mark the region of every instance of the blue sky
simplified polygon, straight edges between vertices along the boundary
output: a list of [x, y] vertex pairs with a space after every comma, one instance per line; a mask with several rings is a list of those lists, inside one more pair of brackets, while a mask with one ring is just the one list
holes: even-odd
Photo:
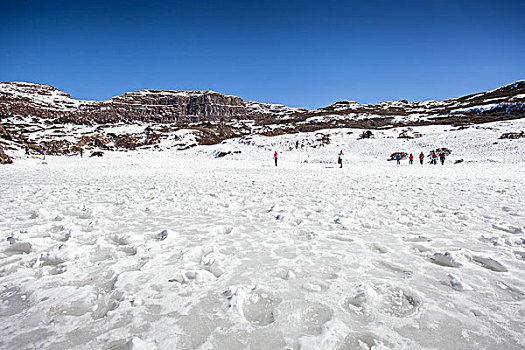
[[450, 98], [492, 89], [525, 78], [525, 1], [460, 1], [329, 1], [132, 1], [45, 1], [3, 0], [0, 15], [0, 81], [27, 81], [52, 85], [79, 99], [105, 100], [128, 91], [144, 89], [195, 90], [213, 90], [251, 100], [284, 104], [296, 107], [314, 108], [327, 106], [339, 100], [353, 100], [363, 103], [402, 99], [413, 101]]

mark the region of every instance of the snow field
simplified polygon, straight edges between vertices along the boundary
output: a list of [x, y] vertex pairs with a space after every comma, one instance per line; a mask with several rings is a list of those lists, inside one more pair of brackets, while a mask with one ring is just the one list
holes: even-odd
[[[423, 138], [405, 141], [387, 137], [400, 131], [385, 131], [384, 139], [356, 140], [356, 130], [332, 131], [330, 146], [295, 148], [296, 140], [317, 140], [316, 134], [253, 139], [251, 145], [235, 139], [216, 146], [198, 147], [186, 152], [107, 154], [102, 158], [46, 157], [46, 164], [37, 159], [18, 160], [13, 166], [0, 168], [2, 203], [0, 257], [0, 348], [105, 349], [248, 349], [469, 349], [492, 348], [519, 349], [525, 347], [524, 327], [525, 275], [524, 192], [523, 141], [493, 141], [505, 126], [499, 128], [446, 132], [438, 127], [420, 128]], [[425, 144], [452, 148], [453, 154], [444, 166], [395, 164], [384, 159], [402, 147], [418, 150]], [[346, 154], [343, 169], [336, 168], [335, 157], [342, 146]], [[240, 154], [214, 159], [216, 150], [243, 150]], [[279, 167], [273, 166], [272, 150], [280, 151]], [[464, 163], [452, 165], [454, 157], [466, 159]]]

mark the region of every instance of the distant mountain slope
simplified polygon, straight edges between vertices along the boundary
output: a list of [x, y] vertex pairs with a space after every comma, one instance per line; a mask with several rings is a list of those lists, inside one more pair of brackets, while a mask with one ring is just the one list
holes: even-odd
[[60, 123], [90, 124], [97, 123], [134, 122], [181, 123], [211, 121], [256, 120], [265, 118], [286, 119], [292, 118], [310, 123], [331, 122], [335, 120], [358, 121], [373, 128], [375, 124], [395, 123], [436, 122], [443, 118], [455, 119], [468, 117], [475, 122], [489, 121], [498, 118], [519, 118], [525, 116], [525, 81], [519, 81], [492, 91], [441, 101], [410, 102], [406, 101], [398, 101], [384, 102], [377, 105], [366, 105], [355, 102], [341, 101], [330, 106], [310, 111], [273, 104], [253, 102], [245, 102], [239, 97], [227, 96], [211, 91], [184, 91], [144, 90], [126, 93], [103, 102], [91, 101], [80, 101], [72, 98], [67, 94], [51, 86], [31, 83], [0, 83], [0, 117], [34, 117], [51, 118]]
[[181, 123], [205, 121], [249, 119], [258, 119], [270, 116], [305, 111], [294, 108], [269, 104], [260, 104], [256, 102], [245, 103], [241, 98], [233, 96], [227, 96], [211, 91], [185, 91], [143, 90], [135, 92], [129, 92], [102, 102], [92, 101], [80, 101], [72, 98], [67, 94], [51, 86], [30, 83], [16, 82], [12, 83], [0, 83], [0, 115], [4, 117], [34, 117], [51, 118], [60, 123], [90, 124], [94, 123], [139, 122]]
[[525, 117], [525, 81], [518, 82], [490, 91], [442, 101], [409, 102], [404, 100], [385, 102], [375, 105], [366, 105], [348, 101], [341, 101], [327, 107], [308, 112], [306, 121], [314, 123], [345, 120], [355, 126], [355, 121], [366, 127], [383, 126], [389, 124], [436, 124], [464, 122], [480, 123], [503, 119], [513, 119]]
[[440, 124], [459, 125], [484, 123], [500, 120], [525, 118], [525, 81], [519, 81], [495, 90], [442, 101], [428, 101], [420, 102], [394, 101], [371, 105], [347, 101], [339, 101], [330, 106], [310, 111], [273, 104], [243, 101], [240, 97], [227, 96], [211, 91], [181, 91], [147, 90], [126, 93], [101, 102], [77, 100], [51, 86], [31, 83], [0, 83], [0, 144], [10, 149], [27, 145], [35, 152], [44, 149], [50, 154], [68, 154], [78, 152], [81, 147], [96, 150], [131, 150], [139, 148], [159, 148], [165, 143], [176, 149], [185, 149], [200, 144], [216, 144], [228, 139], [253, 135], [273, 136], [335, 128], [349, 128], [372, 129]]

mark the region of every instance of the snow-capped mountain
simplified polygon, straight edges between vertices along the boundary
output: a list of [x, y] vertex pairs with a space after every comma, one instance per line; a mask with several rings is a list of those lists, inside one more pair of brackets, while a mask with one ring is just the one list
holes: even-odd
[[0, 83], [0, 144], [13, 148], [28, 147], [38, 152], [44, 149], [51, 154], [64, 154], [75, 153], [82, 147], [101, 151], [172, 147], [176, 149], [185, 149], [200, 144], [216, 144], [228, 139], [253, 135], [273, 136], [335, 128], [349, 128], [372, 129], [440, 124], [457, 125], [476, 124], [525, 117], [525, 81], [518, 82], [490, 91], [442, 101], [427, 101], [421, 102], [393, 101], [370, 105], [347, 101], [340, 101], [330, 106], [313, 110], [309, 110], [268, 103], [246, 102], [239, 97], [223, 95], [212, 91], [184, 91], [144, 90], [126, 93], [103, 102], [75, 100], [69, 95], [51, 86], [31, 83]]
[[516, 118], [525, 115], [525, 81], [519, 81], [492, 91], [441, 101], [409, 102], [405, 100], [385, 102], [375, 105], [370, 105], [347, 101], [339, 101], [330, 106], [309, 111], [275, 104], [252, 102], [245, 102], [239, 97], [223, 95], [212, 91], [187, 91], [143, 90], [135, 92], [129, 92], [102, 102], [75, 100], [70, 95], [50, 86], [30, 83], [0, 83], [0, 113], [1, 117], [38, 117], [58, 119], [54, 122], [68, 122], [76, 124], [118, 122], [152, 122], [177, 123], [242, 120], [257, 120], [263, 118], [288, 119], [310, 123], [324, 123], [343, 120], [350, 122], [360, 121], [366, 124], [385, 124], [394, 123], [441, 123], [445, 117], [447, 123], [462, 118], [468, 118], [473, 122], [484, 122], [504, 118]]

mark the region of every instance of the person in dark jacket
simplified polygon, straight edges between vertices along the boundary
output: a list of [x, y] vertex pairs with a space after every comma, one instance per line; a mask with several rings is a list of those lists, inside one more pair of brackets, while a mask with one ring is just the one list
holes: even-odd
[[443, 165], [444, 165], [445, 160], [446, 156], [444, 152], [441, 152], [439, 155], [440, 161], [442, 166]]
[[422, 151], [419, 156], [420, 164], [423, 165], [425, 155], [424, 157], [424, 155]]
[[343, 162], [343, 155], [344, 155], [342, 150], [341, 150], [338, 155], [338, 164], [340, 164], [340, 168], [342, 168]]

